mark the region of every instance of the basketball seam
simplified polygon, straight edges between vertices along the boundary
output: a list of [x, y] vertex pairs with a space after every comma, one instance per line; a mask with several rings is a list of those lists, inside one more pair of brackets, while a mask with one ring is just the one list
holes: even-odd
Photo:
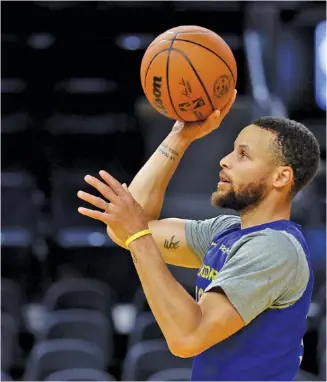
[[170, 54], [173, 49], [174, 51], [173, 45], [176, 38], [179, 33], [180, 32], [177, 32], [171, 41], [171, 45], [170, 46], [166, 63], [166, 73], [167, 91], [170, 102], [171, 105], [175, 113], [179, 119], [179, 120], [183, 120], [183, 119], [177, 112], [175, 106], [172, 101], [171, 92], [170, 94], [169, 77], [169, 68]]
[[230, 72], [231, 75], [233, 79], [234, 84], [234, 88], [236, 86], [236, 82], [234, 76], [234, 75], [230, 67], [226, 61], [219, 55], [214, 51], [204, 45], [201, 44], [190, 40], [173, 37], [175, 38], [173, 40], [168, 38], [166, 39], [161, 40], [154, 44], [149, 46], [149, 48], [153, 48], [151, 47], [155, 46], [164, 41], [181, 41], [191, 43], [198, 46], [203, 48], [215, 55], [218, 58], [224, 63]]
[[[209, 34], [212, 32], [206, 32], [190, 31], [182, 31], [184, 32], [180, 32], [176, 33], [181, 35], [185, 33], [188, 34]], [[173, 41], [169, 38], [165, 38], [165, 39], [160, 40], [153, 44], [152, 43], [148, 46], [147, 50], [148, 49], [152, 47], [155, 46], [161, 42], [164, 41]]]
[[[180, 34], [189, 33], [206, 34], [214, 33], [214, 32], [207, 30], [209, 31], [203, 31], [200, 29], [195, 29], [191, 30], [185, 30], [178, 32], [176, 32], [176, 35]], [[168, 33], [166, 32], [172, 33], [172, 31], [167, 31], [162, 34]]]
[[144, 91], [146, 91], [146, 83], [148, 72], [152, 63], [157, 56], [162, 53], [166, 51], [169, 51], [168, 47], [167, 49], [162, 50], [155, 55], [151, 60], [146, 70], [146, 72], [144, 80]]
[[192, 69], [202, 87], [208, 99], [213, 111], [215, 110], [215, 106], [213, 104], [210, 96], [200, 77], [197, 72], [188, 56], [181, 50], [180, 50], [177, 48], [175, 48], [171, 49], [181, 54], [186, 60]]
[[176, 39], [176, 41], [181, 41], [191, 43], [195, 45], [199, 46], [205, 49], [213, 54], [223, 62], [226, 66], [230, 72], [231, 75], [233, 79], [234, 85], [235, 87], [235, 79], [232, 71], [230, 67], [224, 59], [219, 55], [215, 52], [209, 48], [201, 44], [190, 40], [182, 39]]

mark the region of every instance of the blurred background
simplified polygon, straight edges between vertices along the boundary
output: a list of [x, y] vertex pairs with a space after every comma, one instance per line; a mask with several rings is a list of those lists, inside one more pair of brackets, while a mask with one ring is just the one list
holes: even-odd
[[[230, 151], [237, 132], [258, 116], [269, 115], [289, 117], [305, 124], [317, 137], [321, 146], [321, 167], [316, 178], [294, 201], [292, 219], [302, 226], [311, 251], [316, 280], [304, 343], [304, 355], [298, 380], [326, 380], [326, 175], [325, 171], [326, 149], [326, 22], [325, 3], [312, 1], [274, 2], [217, 1], [207, 2], [137, 2], [67, 1], [63, 2], [1, 1], [2, 41], [1, 118], [2, 158], [1, 190], [2, 194], [1, 225], [1, 370], [2, 380], [189, 380], [192, 359], [180, 359], [171, 355], [147, 305], [128, 251], [118, 247], [107, 237], [104, 225], [78, 215], [77, 189], [89, 190], [82, 177], [104, 168], [122, 182], [129, 184], [137, 172], [168, 133], [174, 123], [153, 110], [144, 97], [140, 81], [140, 65], [145, 49], [157, 35], [172, 27], [180, 25], [200, 25], [219, 33], [233, 49], [238, 65], [238, 98], [220, 130], [191, 146], [169, 187], [161, 217], [208, 218], [227, 211], [217, 211], [210, 206], [210, 196], [217, 182], [220, 158]], [[196, 271], [171, 267], [176, 277], [193, 296]]]

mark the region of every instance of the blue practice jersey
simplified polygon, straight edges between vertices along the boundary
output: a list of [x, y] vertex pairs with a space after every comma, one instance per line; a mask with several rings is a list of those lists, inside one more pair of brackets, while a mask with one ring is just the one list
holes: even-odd
[[[197, 276], [196, 287], [196, 295], [198, 301], [202, 294], [217, 287], [221, 287], [229, 298], [229, 290], [224, 288], [224, 283], [219, 284], [219, 275], [226, 262], [232, 261], [234, 252], [240, 251], [245, 244], [251, 249], [251, 241], [259, 234], [269, 234], [279, 231], [292, 237], [303, 250], [308, 266], [308, 280], [300, 297], [294, 302], [278, 305], [278, 301], [282, 301], [282, 296], [276, 296], [276, 304], [272, 300], [269, 306], [253, 318], [244, 318], [246, 326], [232, 336], [210, 348], [194, 358], [192, 374], [192, 380], [211, 381], [219, 381], [236, 380], [253, 381], [257, 380], [284, 381], [293, 380], [299, 368], [303, 353], [303, 338], [306, 328], [306, 320], [310, 304], [313, 285], [313, 276], [308, 248], [300, 227], [291, 221], [281, 220], [257, 226], [241, 229], [239, 220], [228, 228], [220, 231], [214, 236]], [[258, 284], [258, 289], [266, 288], [269, 292], [270, 285], [269, 268], [266, 275], [266, 285]], [[262, 253], [266, 250], [275, 251], [267, 241], [268, 248], [262, 248]], [[283, 295], [287, 295], [287, 290]], [[255, 306], [255, 297], [253, 301]]]

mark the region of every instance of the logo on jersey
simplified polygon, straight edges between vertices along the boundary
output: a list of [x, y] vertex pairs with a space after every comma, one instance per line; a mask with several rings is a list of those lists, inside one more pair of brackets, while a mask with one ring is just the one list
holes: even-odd
[[211, 281], [217, 278], [219, 272], [215, 269], [210, 267], [210, 266], [203, 264], [202, 264], [197, 274], [197, 276], [208, 280]]
[[221, 245], [219, 248], [219, 250], [223, 253], [228, 255], [230, 253], [231, 249], [226, 247], [225, 245]]

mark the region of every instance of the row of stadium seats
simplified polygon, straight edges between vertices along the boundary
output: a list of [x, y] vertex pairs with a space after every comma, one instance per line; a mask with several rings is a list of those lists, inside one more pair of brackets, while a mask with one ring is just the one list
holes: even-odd
[[[104, 284], [88, 279], [75, 279], [54, 283], [47, 290], [41, 303], [44, 313], [38, 328], [34, 325], [35, 342], [27, 358], [24, 374], [24, 380], [115, 380], [108, 372], [108, 368], [114, 363], [116, 324], [113, 319], [113, 313], [116, 302], [114, 292]], [[136, 294], [133, 302], [135, 319], [128, 337], [127, 350], [122, 366], [122, 380], [189, 380], [192, 363], [192, 359], [184, 359], [173, 356], [169, 351], [160, 329], [148, 307], [144, 294], [140, 289]], [[18, 341], [19, 332], [23, 326], [34, 326], [25, 321], [22, 314], [23, 304], [19, 287], [10, 280], [2, 280], [1, 297], [2, 318], [1, 323], [2, 342], [1, 365], [5, 380], [9, 380], [8, 374], [21, 350]], [[320, 374], [324, 376], [325, 349], [324, 334], [326, 319], [326, 307], [325, 300], [321, 302], [318, 324], [319, 345], [317, 358], [320, 365]], [[301, 371], [296, 380], [308, 380]]]
[[[82, 371], [64, 371], [68, 369], [93, 369], [85, 372], [84, 378], [93, 374], [99, 378], [99, 372], [105, 373], [114, 361], [114, 350], [115, 346], [113, 312], [115, 301], [114, 293], [105, 285], [93, 280], [78, 279], [64, 281], [52, 284], [45, 294], [41, 304], [44, 310], [43, 318], [37, 330], [34, 322], [35, 341], [26, 363], [24, 374], [24, 380], [54, 380], [58, 378], [68, 378], [69, 372], [76, 377], [82, 375]], [[191, 368], [192, 360], [186, 360], [175, 357], [169, 352], [160, 330], [151, 313], [148, 309], [144, 295], [139, 291], [135, 297], [135, 313], [136, 319], [128, 339], [127, 354], [122, 367], [124, 380], [147, 380], [151, 375], [164, 369], [173, 368]], [[3, 373], [8, 373], [15, 362], [15, 358], [21, 351], [18, 341], [19, 332], [23, 326], [33, 327], [33, 322], [29, 323], [22, 316], [22, 302], [20, 290], [16, 284], [9, 280], [2, 280], [2, 316], [1, 325], [2, 341], [1, 364]], [[105, 380], [113, 380], [108, 375]]]
[[[116, 379], [111, 375], [101, 370], [94, 369], [88, 368], [74, 368], [70, 369], [65, 369], [57, 371], [47, 376], [44, 380], [47, 381], [115, 381]], [[146, 380], [149, 381], [189, 381], [191, 377], [191, 368], [170, 368], [165, 370], [161, 370], [150, 375]], [[12, 381], [11, 377], [7, 374], [1, 371], [1, 381]], [[300, 380], [306, 380], [304, 379], [297, 379]]]

